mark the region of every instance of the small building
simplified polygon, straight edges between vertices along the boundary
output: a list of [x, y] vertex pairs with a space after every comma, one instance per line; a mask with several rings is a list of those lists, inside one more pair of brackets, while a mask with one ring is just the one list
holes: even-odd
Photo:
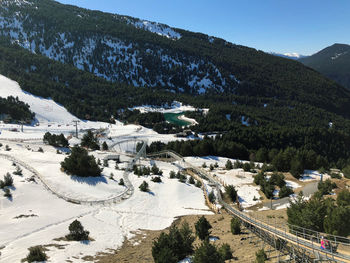
[[118, 164], [120, 161], [120, 155], [106, 155], [103, 159], [108, 161], [111, 160], [116, 161]]

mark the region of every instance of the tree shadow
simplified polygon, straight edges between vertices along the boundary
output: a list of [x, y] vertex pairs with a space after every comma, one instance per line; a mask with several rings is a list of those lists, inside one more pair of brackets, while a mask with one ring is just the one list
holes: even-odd
[[151, 191], [148, 191], [147, 193], [153, 196], [155, 196], [155, 193]]
[[92, 242], [89, 240], [83, 240], [81, 241], [80, 242], [80, 243], [86, 245], [88, 245]]
[[239, 196], [238, 197], [240, 203], [246, 202], [244, 199]]
[[101, 183], [108, 184], [108, 183], [105, 177], [104, 176], [92, 177], [87, 177], [71, 176], [71, 179], [76, 182], [81, 183], [87, 184], [92, 186], [96, 186], [96, 185]]
[[219, 158], [217, 156], [213, 156], [209, 155], [211, 156], [202, 157], [203, 159], [208, 160], [212, 160], [219, 161]]

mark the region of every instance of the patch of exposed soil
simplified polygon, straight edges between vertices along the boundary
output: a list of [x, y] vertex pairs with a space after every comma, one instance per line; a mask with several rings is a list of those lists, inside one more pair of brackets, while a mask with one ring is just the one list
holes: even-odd
[[[218, 247], [224, 243], [229, 244], [233, 252], [234, 259], [225, 262], [236, 262], [240, 263], [253, 262], [255, 261], [255, 254], [259, 249], [264, 248], [269, 258], [268, 262], [277, 262], [277, 257], [278, 253], [268, 245], [264, 243], [246, 229], [242, 227], [242, 234], [238, 235], [232, 235], [230, 228], [231, 216], [224, 211], [222, 214], [205, 216], [212, 226], [212, 231], [211, 236], [217, 237], [220, 239], [214, 242]], [[94, 258], [94, 262], [104, 263], [127, 262], [153, 262], [153, 258], [151, 252], [153, 241], [157, 239], [161, 232], [168, 231], [168, 229], [161, 231], [151, 231], [143, 230], [130, 240], [126, 240], [120, 249], [107, 252], [100, 253]], [[179, 226], [182, 222], [187, 221], [194, 232], [194, 225], [200, 216], [196, 215], [182, 216], [172, 224]], [[267, 218], [274, 215], [276, 219], [282, 220], [286, 218], [285, 211], [280, 210], [276, 211], [262, 211], [263, 216]], [[195, 247], [200, 245], [200, 240], [197, 238], [194, 243]], [[264, 212], [270, 212], [270, 215]]]

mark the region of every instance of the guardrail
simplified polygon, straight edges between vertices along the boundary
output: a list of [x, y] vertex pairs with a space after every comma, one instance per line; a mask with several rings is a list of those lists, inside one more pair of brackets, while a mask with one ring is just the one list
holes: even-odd
[[51, 185], [47, 181], [37, 170], [28, 164], [10, 155], [0, 153], [0, 158], [4, 158], [17, 164], [23, 167], [27, 170], [31, 172], [36, 178], [38, 178], [47, 190], [58, 197], [68, 202], [79, 204], [90, 205], [105, 205], [113, 203], [118, 203], [124, 200], [129, 198], [134, 193], [134, 188], [129, 179], [128, 176], [133, 166], [142, 155], [146, 148], [146, 142], [143, 142], [141, 149], [138, 153], [129, 163], [126, 169], [123, 174], [123, 178], [126, 188], [123, 192], [113, 197], [107, 199], [91, 200], [83, 200], [69, 197], [62, 194], [58, 191]]
[[[268, 232], [280, 238], [290, 242], [313, 253], [314, 255], [317, 254], [319, 258], [341, 262], [350, 262], [350, 253], [348, 254], [336, 252], [332, 250], [332, 245], [330, 251], [320, 249], [320, 237], [324, 235], [330, 241], [336, 246], [341, 245], [350, 248], [350, 239], [342, 237], [330, 235], [288, 224], [289, 229], [286, 228], [282, 229], [276, 226], [272, 226], [245, 213], [240, 211], [223, 201], [220, 191], [220, 182], [215, 178], [210, 175], [204, 170], [193, 165], [185, 161], [183, 157], [175, 152], [171, 151], [163, 151], [157, 153], [146, 155], [149, 157], [163, 155], [168, 155], [190, 167], [197, 171], [200, 176], [210, 181], [210, 183], [215, 184], [216, 186], [218, 201], [229, 213], [237, 217], [242, 221]], [[313, 234], [308, 234], [308, 230]]]

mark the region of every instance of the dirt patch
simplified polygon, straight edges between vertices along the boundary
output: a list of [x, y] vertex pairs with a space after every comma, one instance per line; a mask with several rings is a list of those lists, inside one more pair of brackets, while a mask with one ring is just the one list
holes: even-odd
[[65, 246], [67, 246], [67, 244], [46, 244], [48, 245], [43, 245], [44, 249], [45, 247], [48, 252], [48, 248], [53, 247], [59, 249], [65, 249]]
[[38, 215], [32, 214], [31, 215], [27, 215], [21, 214], [21, 215], [14, 217], [14, 219], [18, 219], [32, 217], [38, 217]]
[[[259, 249], [264, 248], [267, 254], [270, 259], [266, 262], [276, 262], [278, 253], [271, 247], [252, 234], [246, 229], [242, 227], [242, 234], [238, 235], [232, 235], [230, 228], [231, 216], [224, 211], [222, 214], [205, 216], [212, 226], [212, 231], [211, 236], [218, 237], [218, 240], [214, 242], [215, 245], [220, 246], [224, 243], [229, 244], [233, 252], [234, 259], [225, 262], [254, 262], [255, 258], [255, 254]], [[101, 263], [130, 262], [153, 262], [153, 258], [151, 252], [153, 241], [157, 239], [161, 232], [168, 231], [168, 229], [160, 231], [150, 231], [144, 230], [138, 233], [133, 239], [125, 241], [122, 247], [118, 250], [112, 250], [109, 252], [99, 253], [92, 261]], [[200, 216], [196, 215], [190, 215], [178, 218], [173, 224], [179, 226], [185, 221], [187, 221], [194, 232], [194, 225]], [[279, 214], [282, 216], [283, 211], [269, 211], [278, 219]], [[195, 247], [200, 245], [200, 241], [197, 237], [194, 243]], [[268, 214], [265, 215], [267, 218]]]

